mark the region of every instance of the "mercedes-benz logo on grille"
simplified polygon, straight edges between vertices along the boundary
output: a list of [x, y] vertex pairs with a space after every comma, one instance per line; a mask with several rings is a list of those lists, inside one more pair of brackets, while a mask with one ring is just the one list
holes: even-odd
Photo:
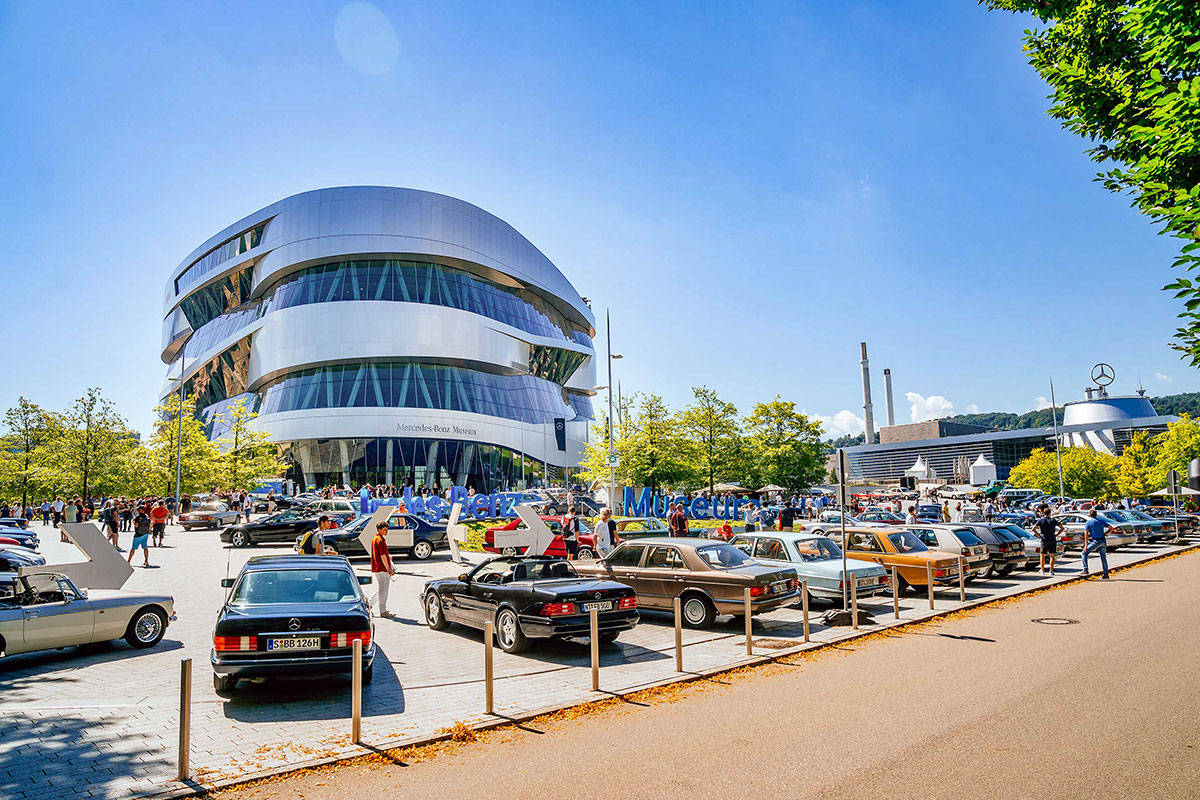
[[600, 599], [602, 595], [599, 591], [594, 593], [594, 598], [596, 599]]
[[288, 623], [288, 628], [293, 631], [299, 630], [301, 626], [301, 621], [296, 618], [291, 618]]

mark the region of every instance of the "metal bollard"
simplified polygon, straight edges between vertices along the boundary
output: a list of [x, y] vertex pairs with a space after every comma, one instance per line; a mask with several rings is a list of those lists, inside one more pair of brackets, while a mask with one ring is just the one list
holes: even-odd
[[809, 606], [809, 597], [807, 589], [807, 581], [802, 581], [801, 584], [802, 599], [803, 619], [804, 642], [808, 643], [810, 639]]
[[960, 602], [965, 603], [966, 598], [965, 589], [965, 582], [966, 560], [960, 556], [959, 561], [959, 578]]
[[361, 744], [362, 681], [362, 640], [355, 639], [352, 646], [352, 743], [356, 745]]
[[932, 573], [932, 562], [927, 561], [926, 564], [929, 605], [930, 610], [935, 610], [934, 597], [934, 589]]
[[180, 704], [177, 781], [186, 781], [190, 779], [190, 739], [191, 695], [192, 687], [191, 672], [192, 662], [191, 658], [181, 659], [180, 684]]
[[851, 577], [851, 603], [853, 618], [852, 626], [853, 630], [858, 630], [859, 626], [858, 611], [857, 588], [857, 581]]
[[899, 582], [898, 567], [892, 567], [892, 587], [894, 614], [894, 618], [898, 620], [900, 618], [899, 599]]
[[675, 657], [676, 661], [676, 672], [683, 672], [683, 655], [682, 632], [681, 605], [681, 597], [676, 597], [673, 602], [674, 608]]
[[493, 673], [494, 621], [485, 621], [484, 636], [485, 651], [484, 655], [485, 679], [485, 713], [491, 715], [494, 710]]
[[746, 642], [746, 656], [753, 656], [753, 651], [751, 601], [751, 590], [748, 586], [744, 591], [745, 632]]
[[599, 682], [599, 642], [598, 611], [594, 609], [590, 611], [590, 634], [592, 678], [592, 691], [599, 691], [600, 687]]

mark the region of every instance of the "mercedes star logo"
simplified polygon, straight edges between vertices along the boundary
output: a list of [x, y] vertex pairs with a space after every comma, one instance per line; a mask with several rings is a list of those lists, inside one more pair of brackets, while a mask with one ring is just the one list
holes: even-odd
[[1095, 365], [1091, 372], [1091, 377], [1094, 383], [1100, 386], [1106, 386], [1111, 384], [1115, 377], [1115, 372], [1113, 368], [1106, 363], [1101, 362]]
[[288, 621], [288, 626], [291, 631], [296, 631], [300, 629], [301, 625], [301, 621], [297, 618], [293, 618]]
[[602, 596], [600, 592], [595, 592], [594, 594], [594, 598], [598, 600]]

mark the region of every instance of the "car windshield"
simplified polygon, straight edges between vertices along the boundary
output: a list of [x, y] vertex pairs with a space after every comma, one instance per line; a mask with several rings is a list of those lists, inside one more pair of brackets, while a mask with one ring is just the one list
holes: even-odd
[[1005, 525], [1003, 529], [1022, 539], [1035, 539], [1036, 537], [1031, 533], [1015, 525]]
[[713, 568], [718, 569], [727, 569], [751, 564], [755, 562], [739, 549], [728, 544], [719, 544], [697, 548], [696, 553], [703, 561]]
[[1130, 512], [1130, 514], [1137, 519], [1148, 521], [1156, 521], [1153, 517], [1143, 512], [1135, 511]]
[[795, 541], [795, 547], [800, 561], [807, 562], [814, 562], [839, 559], [843, 556], [839, 547], [831, 539], [823, 537]]
[[915, 535], [907, 531], [901, 531], [887, 534], [888, 538], [900, 553], [917, 552], [927, 551], [928, 549]]
[[291, 603], [319, 603], [352, 601], [359, 597], [358, 584], [350, 573], [342, 569], [286, 569], [282, 570], [256, 570], [245, 573], [238, 583], [230, 602], [236, 605], [249, 605]]

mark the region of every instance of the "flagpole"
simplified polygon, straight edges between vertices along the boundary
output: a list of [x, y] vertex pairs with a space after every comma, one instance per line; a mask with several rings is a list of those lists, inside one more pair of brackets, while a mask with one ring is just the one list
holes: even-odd
[[1050, 381], [1052, 408], [1052, 415], [1054, 428], [1055, 444], [1060, 492], [1060, 505], [1065, 502], [1065, 497], [1060, 444], [1057, 417], [1057, 411], [1052, 378]]

